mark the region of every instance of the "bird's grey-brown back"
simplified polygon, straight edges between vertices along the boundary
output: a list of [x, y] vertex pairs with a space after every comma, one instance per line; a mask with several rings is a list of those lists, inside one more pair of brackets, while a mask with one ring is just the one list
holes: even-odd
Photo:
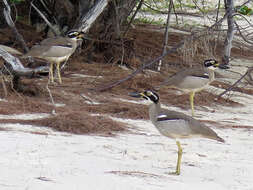
[[52, 57], [58, 58], [56, 57], [70, 56], [75, 50], [77, 46], [77, 43], [73, 40], [68, 38], [62, 37], [56, 37], [54, 38], [49, 38], [44, 40], [38, 45], [33, 46], [29, 52], [23, 56], [25, 58], [30, 56], [33, 57], [44, 58], [46, 59]]
[[149, 115], [150, 119], [154, 125], [162, 135], [172, 138], [185, 138], [198, 137], [202, 137], [219, 141], [220, 142], [224, 142], [224, 140], [216, 134], [213, 130], [208, 127], [203, 123], [183, 113], [169, 110], [161, 108], [159, 101], [157, 104], [151, 104], [149, 107]]

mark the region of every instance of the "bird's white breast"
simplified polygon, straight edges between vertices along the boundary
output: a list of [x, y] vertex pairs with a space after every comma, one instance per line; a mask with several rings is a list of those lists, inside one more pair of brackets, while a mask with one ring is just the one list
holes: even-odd
[[182, 90], [186, 90], [188, 89], [192, 91], [194, 89], [198, 90], [202, 90], [209, 82], [209, 79], [207, 78], [203, 78], [192, 76], [189, 76], [185, 77], [183, 81], [179, 84], [179, 88], [184, 89]]

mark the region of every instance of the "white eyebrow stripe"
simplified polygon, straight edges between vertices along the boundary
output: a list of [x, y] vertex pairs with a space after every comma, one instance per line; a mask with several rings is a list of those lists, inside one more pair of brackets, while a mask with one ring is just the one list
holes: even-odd
[[158, 114], [157, 118], [164, 118], [168, 116], [164, 114], [163, 114], [159, 115]]

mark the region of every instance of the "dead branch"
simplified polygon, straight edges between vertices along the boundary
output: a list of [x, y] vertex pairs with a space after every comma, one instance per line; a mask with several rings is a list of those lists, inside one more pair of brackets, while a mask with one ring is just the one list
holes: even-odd
[[[164, 37], [164, 45], [162, 55], [166, 53], [167, 48], [168, 44], [168, 37], [169, 31], [168, 33], [169, 29], [170, 19], [173, 6], [173, 0], [170, 0], [169, 6], [168, 8], [167, 19], [165, 32]], [[160, 71], [162, 64], [162, 60], [159, 60], [159, 64], [157, 70]]]
[[166, 52], [166, 54], [160, 56], [144, 64], [139, 68], [132, 73], [126, 77], [117, 81], [114, 82], [104, 87], [102, 87], [94, 90], [97, 91], [101, 91], [99, 92], [105, 91], [114, 87], [132, 78], [137, 74], [141, 72], [141, 71], [147, 67], [148, 67], [152, 65], [160, 60], [165, 56], [171, 53], [173, 53], [177, 51], [177, 49], [178, 49], [183, 46], [184, 42], [184, 41], [180, 43], [176, 46], [175, 46]]
[[245, 78], [250, 85], [253, 85], [253, 80], [252, 75], [251, 75], [253, 71], [253, 67], [249, 67], [251, 68], [248, 68], [248, 70], [246, 78]]
[[253, 82], [252, 78], [250, 74], [253, 70], [253, 67], [250, 68], [247, 68], [249, 69], [245, 72], [246, 73], [242, 75], [236, 82], [223, 92], [220, 94], [219, 94], [217, 98], [219, 98], [226, 94], [226, 93], [230, 91], [238, 85], [240, 81], [246, 77], [247, 75], [249, 78], [248, 82], [251, 84], [253, 84]]
[[253, 45], [253, 42], [249, 41], [242, 33], [238, 24], [237, 23], [236, 21], [235, 24], [238, 30], [240, 35], [244, 41], [252, 45]]
[[31, 6], [36, 10], [41, 17], [52, 30], [52, 31], [56, 37], [57, 36], [60, 35], [59, 32], [57, 32], [53, 26], [48, 20], [44, 14], [32, 3], [34, 2], [31, 2]]
[[124, 38], [125, 36], [129, 30], [130, 27], [138, 12], [141, 8], [143, 4], [143, 1], [145, 0], [141, 0], [138, 5], [132, 17], [131, 18], [130, 22], [129, 22], [127, 27], [123, 35]]
[[253, 23], [252, 25], [251, 21], [248, 20], [244, 15], [236, 13], [237, 14], [233, 14], [233, 16], [239, 16], [245, 20], [250, 27], [253, 27]]
[[239, 6], [238, 6], [234, 9], [237, 9], [235, 11], [239, 10], [240, 8], [253, 1], [253, 0], [249, 0], [245, 2], [241, 5]]
[[4, 49], [6, 51], [11, 54], [19, 55], [23, 55], [21, 52], [14, 48], [8, 46], [2, 45], [0, 43], [0, 48]]
[[50, 91], [48, 84], [50, 83], [47, 83], [46, 88], [49, 94], [50, 99], [52, 104], [54, 107], [53, 111], [52, 109], [52, 114], [55, 115], [56, 113], [56, 108], [55, 110], [56, 106], [52, 95], [51, 90]]
[[33, 68], [27, 68], [23, 66], [19, 59], [13, 56], [4, 49], [0, 47], [0, 57], [1, 57], [5, 60], [7, 64], [5, 68], [6, 69], [1, 72], [5, 73], [10, 74], [21, 77], [21, 76], [30, 77], [31, 77], [39, 73], [43, 73], [48, 72], [48, 68], [47, 66], [43, 66], [32, 69]]
[[[164, 54], [158, 57], [153, 60], [149, 61], [145, 63], [139, 68], [130, 74], [126, 77], [117, 81], [111, 83], [103, 87], [97, 88], [93, 90], [97, 91], [101, 91], [99, 92], [105, 91], [114, 87], [132, 78], [142, 71], [146, 68], [152, 65], [162, 59], [167, 55], [175, 52], [184, 45], [186, 39], [184, 39], [176, 45], [170, 49]], [[200, 32], [191, 34], [188, 39], [193, 40], [191, 39], [196, 39], [202, 36], [207, 32], [205, 31], [209, 31], [216, 27], [216, 26], [221, 24], [227, 17], [228, 16], [228, 12], [226, 12], [226, 13], [219, 21], [215, 23], [211, 26]]]
[[217, 23], [219, 16], [220, 10], [221, 0], [218, 1], [218, 6], [217, 10], [216, 19], [215, 19]]
[[19, 41], [25, 52], [25, 53], [29, 51], [29, 50], [22, 36], [18, 31], [16, 28], [14, 23], [11, 17], [11, 12], [10, 7], [7, 1], [5, 0], [3, 0], [5, 6], [4, 9], [4, 16], [7, 23], [12, 30], [18, 41]]
[[108, 0], [100, 0], [96, 2], [96, 3], [88, 12], [81, 16], [80, 20], [75, 28], [76, 28], [84, 32], [86, 32], [90, 29], [92, 25], [95, 21], [101, 14], [107, 6], [108, 4]]

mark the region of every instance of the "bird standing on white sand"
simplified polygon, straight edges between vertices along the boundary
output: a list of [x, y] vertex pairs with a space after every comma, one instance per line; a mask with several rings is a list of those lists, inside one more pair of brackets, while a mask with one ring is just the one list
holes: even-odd
[[[147, 90], [141, 93], [130, 93], [129, 95], [133, 97], [141, 97], [147, 100], [151, 103], [149, 106], [149, 117], [153, 124], [158, 130], [161, 134], [167, 137], [174, 139], [184, 138], [201, 137], [210, 139], [215, 140], [221, 142], [226, 142], [222, 138], [217, 135], [214, 131], [205, 125], [201, 122], [189, 116], [179, 112], [167, 110], [168, 109], [162, 109], [159, 100], [158, 94], [150, 90]], [[178, 156], [176, 170], [173, 174], [180, 175], [180, 170], [182, 154], [182, 150], [180, 142], [177, 139], [176, 141], [178, 148]]]
[[159, 89], [164, 86], [169, 87], [171, 87], [182, 91], [185, 93], [190, 93], [190, 103], [192, 112], [192, 116], [194, 116], [194, 97], [195, 93], [200, 91], [207, 87], [209, 84], [215, 80], [215, 75], [214, 70], [218, 68], [221, 69], [226, 69], [230, 68], [228, 66], [223, 64], [219, 64], [215, 59], [209, 59], [204, 61], [203, 66], [204, 67], [197, 66], [181, 71], [170, 77], [160, 84], [156, 89]]

